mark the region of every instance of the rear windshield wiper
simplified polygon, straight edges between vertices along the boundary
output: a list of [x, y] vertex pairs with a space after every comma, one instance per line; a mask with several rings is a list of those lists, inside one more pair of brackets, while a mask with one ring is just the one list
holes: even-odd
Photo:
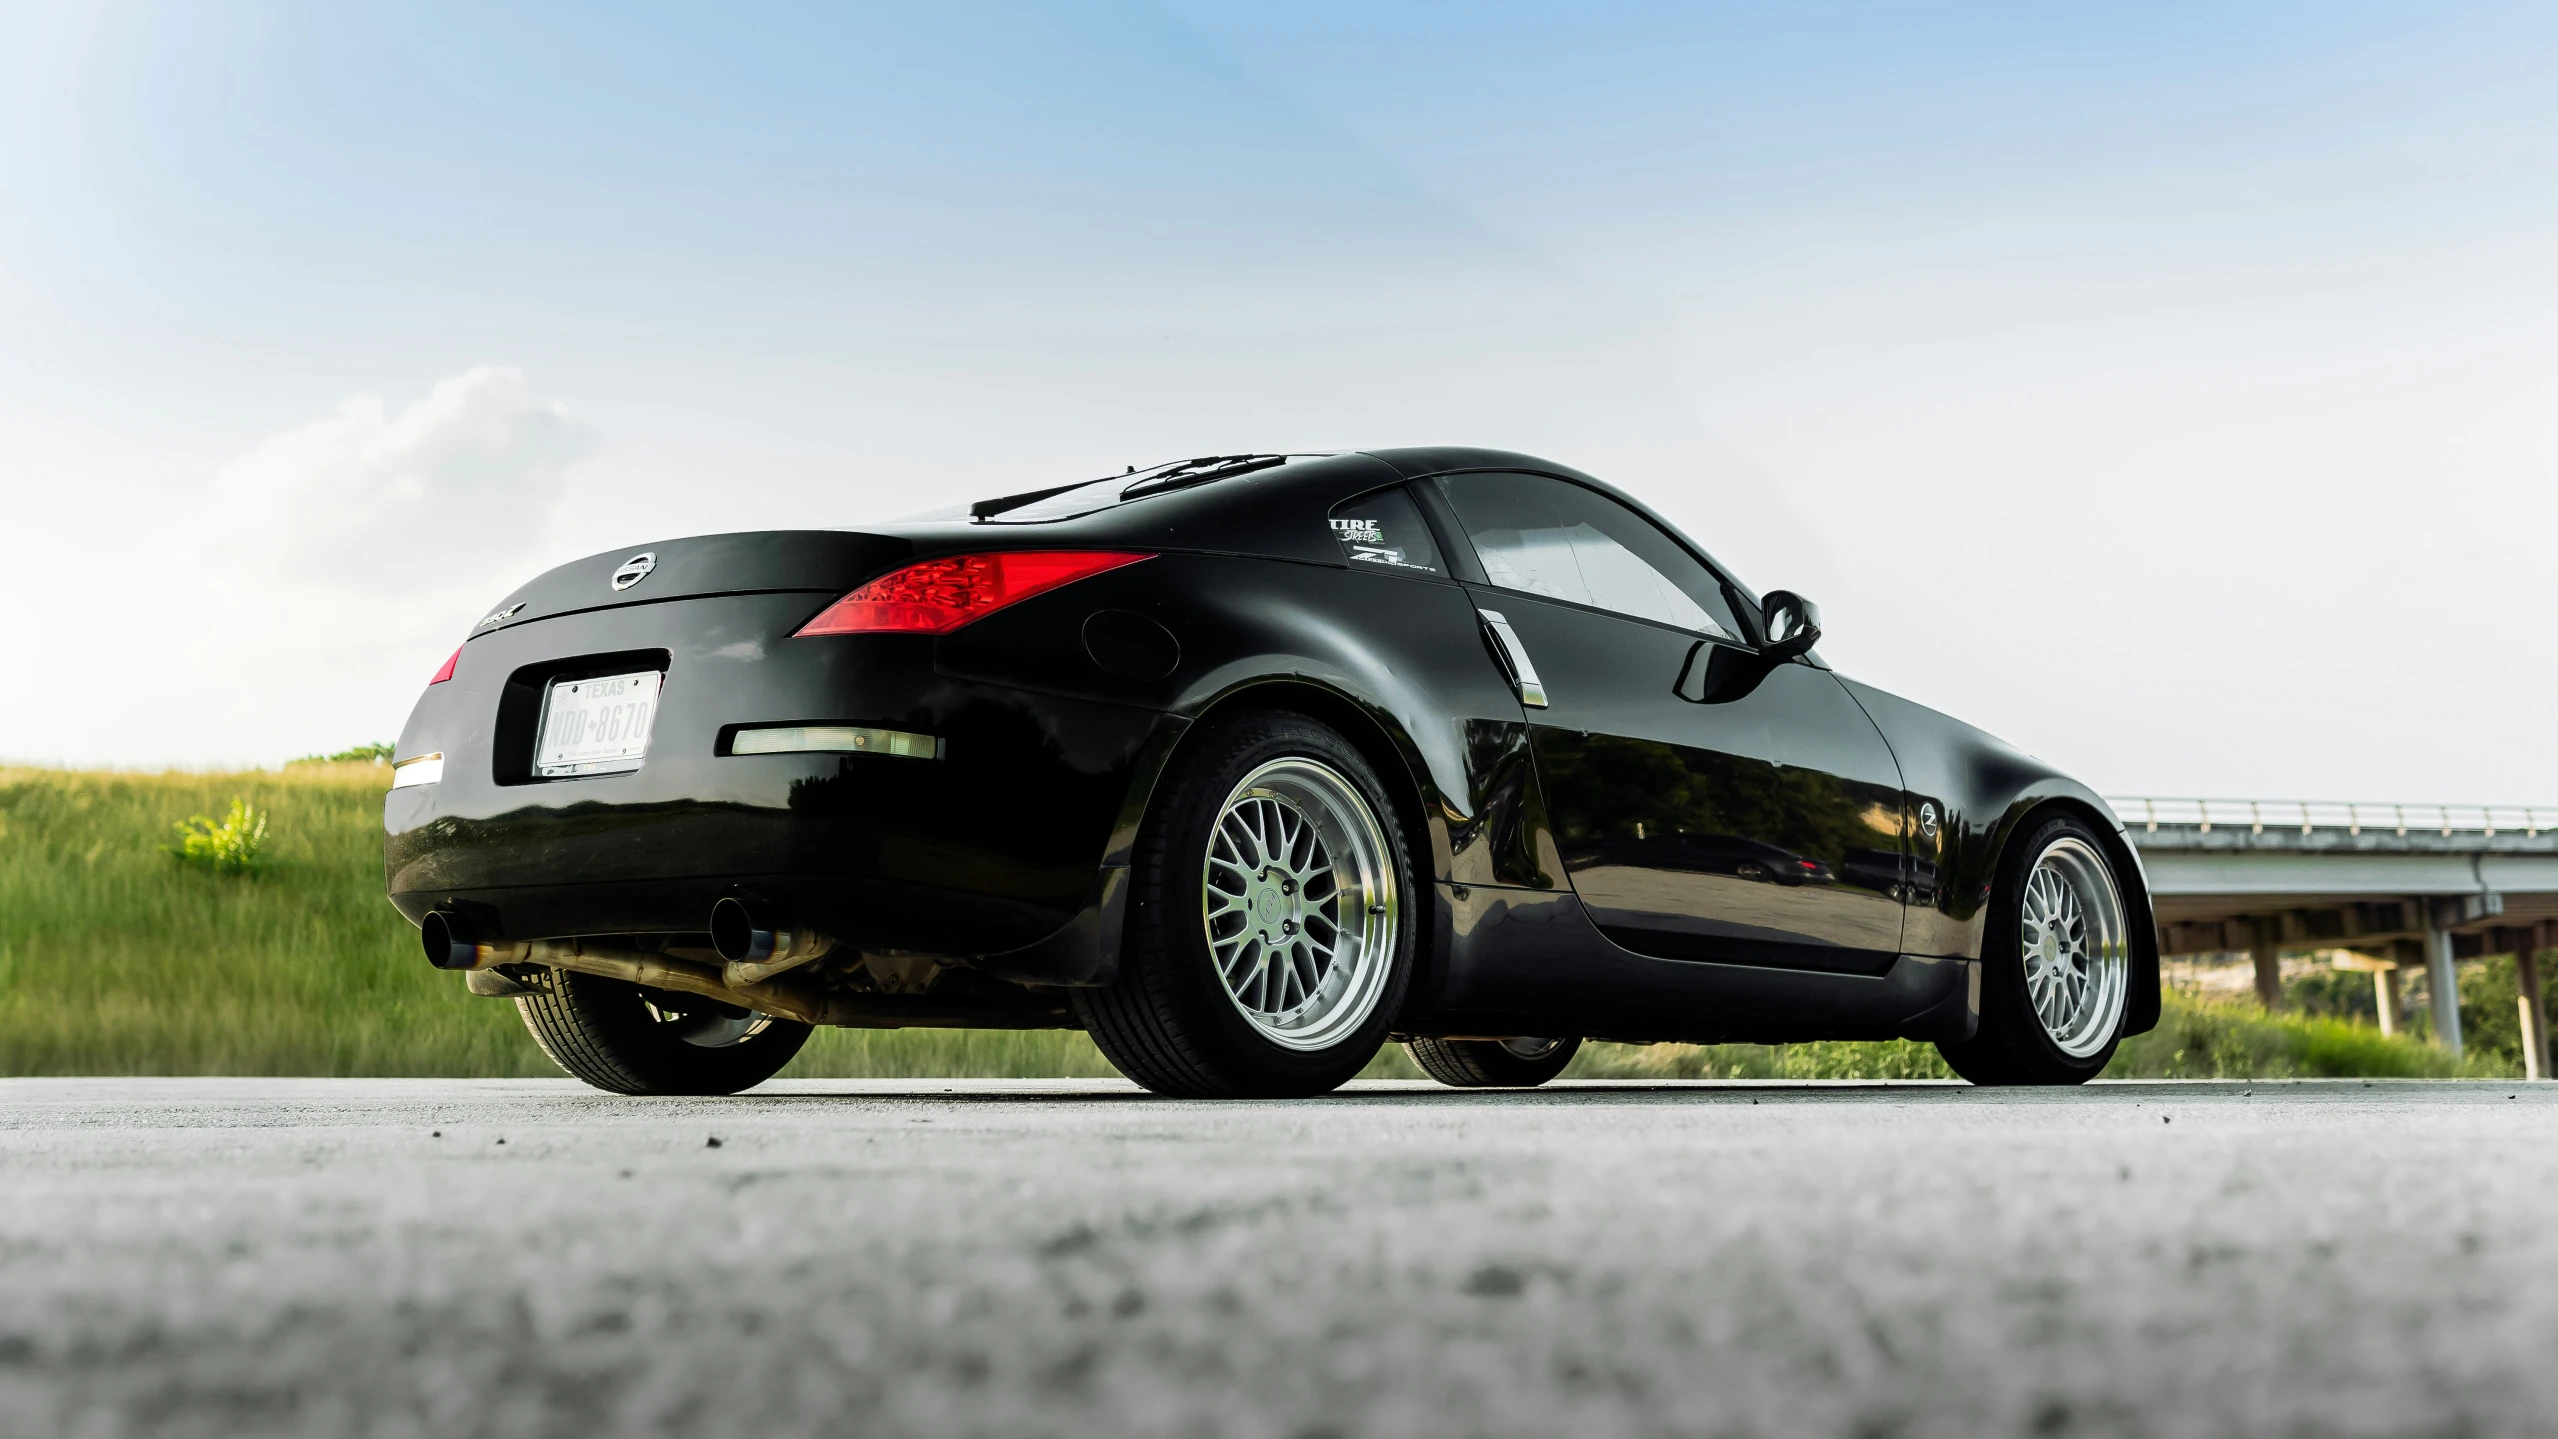
[[970, 506], [969, 513], [973, 519], [989, 518], [1095, 482], [1087, 480], [1021, 493], [977, 501]]
[[1282, 465], [1288, 457], [1284, 455], [1247, 455], [1201, 457], [1180, 462], [1162, 471], [1139, 479], [1121, 491], [1120, 498], [1124, 501]]
[[[1287, 455], [1244, 455], [1200, 457], [1164, 465], [1132, 478], [1113, 498], [1113, 502], [1122, 502], [1281, 465]], [[1089, 486], [1107, 485], [1109, 480], [1087, 480], [977, 501], [968, 508], [971, 519], [984, 520]]]

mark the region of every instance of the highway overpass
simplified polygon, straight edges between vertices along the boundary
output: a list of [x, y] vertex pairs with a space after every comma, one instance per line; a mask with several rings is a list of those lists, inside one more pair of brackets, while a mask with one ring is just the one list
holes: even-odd
[[2278, 952], [2287, 949], [2349, 950], [2377, 974], [2386, 1017], [2400, 968], [2427, 971], [2435, 1034], [2454, 1053], [2462, 1046], [2452, 964], [2459, 958], [2510, 953], [2517, 955], [2537, 1078], [2548, 1060], [2537, 955], [2558, 945], [2558, 808], [2116, 797], [2109, 800], [2130, 832], [2151, 882], [2163, 955], [2245, 951], [2255, 959], [2259, 993], [2271, 1003], [2279, 997]]

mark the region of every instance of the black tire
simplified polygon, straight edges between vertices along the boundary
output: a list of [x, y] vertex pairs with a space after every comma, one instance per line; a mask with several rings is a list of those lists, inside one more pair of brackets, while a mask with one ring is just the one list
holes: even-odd
[[2099, 1047], [2078, 1054], [2065, 1051], [2038, 1014], [2029, 990], [2023, 942], [2027, 880], [2047, 854], [2061, 852], [2092, 857], [2112, 890], [2119, 913], [2121, 888], [2109, 850], [2095, 831], [2077, 817], [2061, 816], [2035, 823], [2001, 859], [1984, 934], [1980, 1024], [1973, 1039], [1936, 1046], [1950, 1067], [1964, 1079], [1981, 1086], [2061, 1086], [2083, 1084], [2102, 1071], [2120, 1044], [2128, 991], [2113, 1002], [2110, 1026]]
[[545, 1053], [569, 1075], [608, 1092], [627, 1095], [726, 1095], [748, 1089], [774, 1076], [793, 1058], [811, 1034], [811, 1025], [751, 1013], [697, 996], [644, 988], [624, 981], [553, 969], [515, 1002], [526, 1025]]
[[1419, 1038], [1406, 1041], [1406, 1049], [1417, 1066], [1439, 1083], [1460, 1088], [1527, 1088], [1539, 1086], [1561, 1074], [1577, 1053], [1581, 1039], [1526, 1039], [1478, 1040]]
[[[1132, 856], [1131, 891], [1119, 973], [1111, 985], [1071, 990], [1075, 1012], [1103, 1054], [1127, 1077], [1161, 1095], [1197, 1098], [1304, 1097], [1328, 1092], [1355, 1076], [1381, 1048], [1409, 986], [1415, 933], [1426, 909], [1415, 883], [1403, 818], [1373, 767], [1349, 741], [1327, 726], [1294, 713], [1260, 712], [1209, 723], [1187, 740], [1158, 784]], [[1208, 857], [1220, 816], [1244, 780], [1276, 762], [1311, 761], [1344, 782], [1372, 818], [1382, 881], [1391, 885], [1392, 938], [1364, 949], [1354, 988], [1372, 997], [1362, 1019], [1348, 1003], [1341, 1007], [1342, 1034], [1316, 1048], [1287, 1048], [1245, 1018], [1245, 1001], [1228, 990], [1209, 940]], [[1382, 972], [1363, 967], [1381, 959]]]

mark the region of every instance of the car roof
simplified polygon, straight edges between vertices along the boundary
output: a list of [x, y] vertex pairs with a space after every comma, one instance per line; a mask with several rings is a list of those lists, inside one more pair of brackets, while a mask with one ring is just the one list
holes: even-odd
[[1588, 486], [1624, 503], [1680, 539], [1708, 565], [1730, 579], [1730, 571], [1640, 499], [1581, 470], [1530, 454], [1486, 447], [1417, 446], [1289, 455], [1283, 465], [1238, 465], [1234, 474], [1055, 519], [1011, 522], [1000, 512], [971, 520], [955, 513], [878, 528], [913, 539], [922, 554], [980, 547], [999, 533], [1045, 548], [1086, 544], [1249, 554], [1338, 565], [1340, 551], [1327, 519], [1339, 503], [1381, 488], [1431, 476], [1489, 470], [1546, 474]]
[[1525, 471], [1550, 474], [1585, 482], [1615, 494], [1614, 487], [1571, 467], [1525, 453], [1488, 448], [1455, 446], [1426, 446], [1369, 450], [1361, 452], [1391, 466], [1408, 479], [1448, 473], [1487, 470]]

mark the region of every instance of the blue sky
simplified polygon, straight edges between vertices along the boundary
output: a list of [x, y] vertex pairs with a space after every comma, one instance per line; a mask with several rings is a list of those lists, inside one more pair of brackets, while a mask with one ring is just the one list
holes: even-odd
[[[956, 6], [0, 5], [0, 494], [25, 545], [0, 579], [12, 626], [0, 757], [139, 765], [260, 761], [393, 733], [418, 684], [487, 601], [544, 562], [682, 532], [860, 521], [1197, 452], [1449, 442], [1509, 445], [1583, 465], [1645, 494], [1754, 582], [1816, 595], [1840, 666], [1981, 722], [2110, 790], [2558, 801], [2558, 765], [2541, 736], [2558, 684], [2535, 659], [2556, 602], [2545, 552], [2558, 492], [2558, 9], [2490, 5], [1087, 5]], [[67, 703], [140, 687], [183, 706]]]

